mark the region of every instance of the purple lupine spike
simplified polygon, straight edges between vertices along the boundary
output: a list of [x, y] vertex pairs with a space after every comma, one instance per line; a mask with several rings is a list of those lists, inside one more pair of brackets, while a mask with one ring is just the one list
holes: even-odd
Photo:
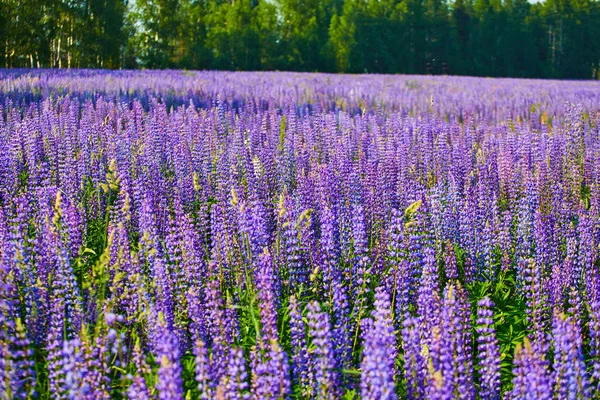
[[472, 380], [472, 367], [469, 328], [470, 330], [470, 317], [468, 303], [460, 287], [449, 284], [446, 289], [440, 316], [440, 325], [432, 327], [429, 350], [429, 381], [427, 387], [427, 397], [452, 397], [452, 393], [460, 393], [462, 398], [475, 399], [475, 393]]
[[582, 288], [590, 279], [590, 271], [594, 270], [593, 264], [597, 256], [596, 245], [598, 244], [594, 242], [593, 228], [593, 224], [587, 210], [583, 209], [579, 211], [580, 221], [578, 225], [578, 234], [579, 238], [578, 242], [579, 248], [578, 254], [579, 262], [583, 269], [584, 279], [582, 283]]
[[33, 313], [36, 306], [36, 294], [34, 270], [31, 264], [31, 256], [29, 248], [29, 240], [28, 235], [30, 215], [34, 212], [29, 205], [29, 200], [24, 196], [20, 196], [14, 200], [15, 204], [15, 215], [12, 221], [12, 227], [7, 235], [3, 248], [3, 260], [9, 265], [14, 278], [15, 284], [20, 287], [24, 294], [24, 306], [29, 312]]
[[455, 323], [457, 327], [456, 354], [456, 360], [458, 375], [455, 380], [457, 391], [464, 394], [464, 398], [470, 399], [474, 399], [476, 395], [473, 377], [473, 360], [472, 339], [471, 332], [472, 328], [471, 323], [471, 305], [469, 301], [468, 293], [462, 287], [458, 282], [456, 288], [456, 294], [457, 314]]
[[353, 261], [354, 269], [353, 273], [354, 277], [352, 281], [354, 286], [353, 295], [357, 301], [361, 301], [362, 298], [369, 284], [369, 278], [371, 266], [371, 262], [368, 255], [368, 241], [364, 218], [364, 213], [362, 205], [355, 205], [353, 208], [352, 230], [353, 234], [353, 251], [354, 257]]
[[451, 279], [459, 279], [458, 273], [456, 256], [453, 243], [450, 241], [446, 241], [446, 251], [444, 257], [444, 263], [446, 278], [450, 280]]
[[192, 288], [186, 293], [187, 303], [187, 310], [189, 321], [190, 336], [194, 343], [199, 339], [206, 341], [208, 337], [206, 315], [203, 292], [202, 296], [197, 289]]
[[48, 231], [44, 233], [49, 236], [49, 242], [46, 249], [48, 252], [47, 256], [51, 260], [53, 269], [49, 272], [54, 274], [51, 284], [51, 295], [56, 298], [61, 298], [59, 305], [63, 308], [56, 311], [64, 314], [66, 332], [71, 335], [80, 331], [83, 320], [81, 297], [67, 249], [60, 239], [63, 212], [62, 197], [59, 191], [55, 196], [52, 221], [52, 225], [47, 227]]
[[9, 266], [4, 262], [0, 262], [0, 272], [2, 279], [0, 282], [0, 326], [3, 326], [0, 330], [0, 395], [8, 398], [15, 395], [20, 385], [19, 372], [16, 370], [18, 359], [16, 360], [10, 345], [14, 346], [19, 339], [19, 333], [15, 321], [14, 317], [18, 314], [18, 290], [13, 271], [9, 270]]
[[271, 257], [266, 248], [259, 258], [256, 274], [256, 283], [257, 295], [260, 306], [260, 317], [262, 324], [262, 330], [258, 342], [258, 347], [252, 350], [252, 392], [256, 398], [286, 398], [290, 393], [289, 367], [286, 355], [278, 344], [277, 317], [275, 306], [276, 297], [273, 288], [275, 277]]
[[553, 329], [554, 361], [553, 366], [554, 394], [560, 398], [591, 398], [591, 387], [584, 360], [584, 356], [582, 346], [582, 339], [579, 326], [573, 321], [572, 317], [556, 312], [553, 319]]
[[576, 325], [581, 326], [581, 322], [580, 318], [584, 315], [584, 304], [583, 297], [579, 290], [572, 286], [569, 291], [569, 297], [568, 295], [569, 302], [569, 306], [568, 313], [573, 317], [573, 321]]
[[[216, 203], [211, 208], [210, 218], [211, 234], [211, 264], [220, 265], [224, 270], [228, 265], [228, 244], [227, 239], [228, 233], [226, 225], [227, 216], [226, 218], [224, 207], [220, 203]], [[209, 271], [211, 267], [209, 263]]]
[[83, 219], [79, 210], [72, 204], [74, 202], [66, 202], [64, 214], [64, 223], [65, 225], [64, 230], [68, 237], [67, 241], [65, 244], [68, 250], [69, 257], [73, 259], [77, 257], [83, 244], [83, 233], [81, 228], [85, 226], [85, 222]]
[[[183, 236], [180, 222], [176, 223], [171, 215], [168, 219], [168, 231], [165, 240], [165, 255], [168, 261], [165, 266], [173, 309], [173, 325], [174, 331], [178, 338], [182, 351], [189, 349], [192, 343], [185, 331], [188, 324], [186, 308], [186, 293], [190, 286], [190, 282], [198, 278], [186, 271], [188, 264], [184, 263], [183, 246]], [[178, 199], [173, 201], [178, 203]]]
[[451, 399], [453, 392], [453, 380], [452, 369], [450, 365], [452, 359], [447, 354], [449, 345], [445, 344], [442, 335], [442, 331], [438, 326], [434, 326], [430, 335], [430, 345], [427, 347], [428, 351], [428, 357], [426, 375], [425, 398], [446, 399]]
[[526, 301], [528, 308], [528, 319], [532, 327], [534, 347], [539, 346], [546, 347], [548, 344], [545, 336], [547, 328], [549, 316], [547, 313], [546, 295], [545, 290], [548, 286], [543, 284], [543, 273], [540, 265], [536, 264], [533, 260], [529, 260], [527, 267], [523, 268], [523, 275], [522, 288], [525, 294]]
[[400, 326], [404, 317], [408, 315], [409, 309], [412, 303], [411, 299], [414, 299], [413, 290], [413, 280], [411, 276], [411, 266], [409, 260], [402, 260], [400, 263], [396, 283], [396, 302], [395, 319]]
[[292, 376], [294, 383], [300, 385], [303, 395], [310, 396], [310, 384], [312, 376], [315, 372], [310, 370], [309, 354], [307, 350], [306, 335], [306, 329], [300, 308], [295, 296], [291, 296], [289, 305], [290, 313], [290, 335], [292, 350]]
[[34, 396], [36, 379], [34, 353], [24, 325], [18, 317], [15, 322], [15, 335], [14, 342], [10, 349], [10, 353], [12, 360], [11, 366], [13, 370], [10, 375], [10, 384], [12, 397], [16, 399], [26, 399]]
[[394, 296], [395, 302], [395, 317], [397, 325], [400, 325], [404, 316], [408, 311], [410, 305], [414, 299], [413, 288], [413, 272], [411, 266], [411, 261], [407, 260], [407, 244], [404, 235], [404, 221], [403, 214], [397, 209], [392, 209], [392, 217], [390, 225], [390, 239], [388, 247], [388, 257], [390, 265], [390, 278], [395, 280], [387, 284], [396, 289]]
[[411, 317], [406, 317], [403, 322], [402, 337], [404, 357], [404, 378], [406, 382], [407, 390], [407, 399], [419, 399], [424, 398], [425, 388], [425, 380], [427, 368], [423, 355], [420, 340], [419, 324], [418, 319]]
[[480, 257], [482, 260], [482, 268], [481, 272], [484, 279], [490, 281], [494, 281], [496, 277], [496, 271], [494, 270], [493, 259], [493, 245], [494, 235], [493, 230], [492, 223], [489, 219], [485, 221], [485, 223], [482, 234], [481, 254]]
[[327, 399], [334, 399], [339, 397], [339, 377], [336, 370], [337, 366], [335, 362], [332, 340], [330, 330], [329, 316], [326, 312], [322, 312], [318, 303], [315, 300], [307, 305], [307, 314], [309, 333], [312, 338], [315, 349], [313, 362], [315, 370], [315, 395], [320, 398]]
[[52, 299], [50, 319], [48, 333], [46, 341], [48, 372], [49, 388], [50, 392], [58, 396], [63, 393], [64, 381], [62, 375], [62, 352], [65, 335], [65, 328], [64, 305], [62, 298], [58, 297], [53, 297]]
[[495, 338], [493, 303], [487, 296], [478, 302], [477, 318], [476, 322], [477, 326], [476, 330], [478, 334], [478, 350], [479, 382], [479, 397], [492, 400], [496, 399], [500, 399], [500, 351], [496, 337]]
[[[141, 301], [141, 295], [145, 290], [145, 284], [141, 282], [143, 278], [139, 263], [139, 259], [131, 254], [129, 239], [125, 227], [123, 223], [119, 223], [113, 230], [109, 224], [109, 230], [108, 245], [111, 250], [111, 259], [109, 265], [114, 266], [114, 273], [120, 274], [122, 278], [117, 280], [113, 275], [113, 287], [111, 291], [111, 301], [115, 302], [114, 309], [118, 312], [124, 314], [126, 324], [131, 325], [137, 316]], [[112, 274], [113, 268], [109, 267]]]
[[134, 369], [134, 375], [130, 377], [131, 383], [127, 390], [127, 397], [132, 400], [150, 400], [151, 398], [149, 390], [146, 381], [145, 376], [149, 374], [150, 370], [148, 365], [141, 350], [139, 340], [134, 345], [132, 358]]
[[498, 234], [498, 243], [502, 252], [502, 270], [507, 271], [510, 266], [510, 258], [509, 254], [511, 250], [512, 246], [511, 232], [511, 228], [513, 216], [511, 212], [507, 210], [502, 213], [500, 231]]
[[182, 239], [180, 230], [178, 225], [173, 217], [169, 216], [167, 224], [167, 234], [165, 238], [165, 242], [164, 251], [166, 264], [168, 265], [168, 274], [169, 272], [171, 290], [173, 294], [174, 306], [180, 306], [181, 299], [186, 290], [188, 281], [184, 275], [183, 264], [183, 258], [181, 246]]
[[[109, 335], [107, 335], [105, 325], [100, 325], [95, 335], [90, 335], [87, 331], [87, 326], [84, 327], [77, 339], [83, 359], [83, 363], [86, 369], [85, 374], [85, 379], [90, 398], [99, 399], [106, 399], [110, 398], [112, 358], [117, 354], [109, 354]], [[118, 362], [114, 362], [115, 367], [121, 367]], [[114, 375], [117, 380], [119, 375]], [[107, 317], [109, 321], [113, 317]]]
[[389, 296], [383, 288], [377, 288], [375, 295], [375, 310], [372, 315], [372, 319], [366, 319], [363, 341], [364, 339], [363, 357], [361, 365], [361, 398], [396, 399], [394, 378], [395, 372], [395, 363], [397, 352]]
[[305, 208], [296, 220], [300, 243], [301, 268], [299, 272], [302, 281], [308, 282], [310, 272], [315, 272], [317, 267], [318, 253], [318, 246], [316, 228], [317, 224], [313, 212], [313, 208]]
[[251, 198], [249, 203], [240, 203], [240, 228], [241, 232], [247, 235], [251, 253], [250, 255], [253, 259], [257, 259], [262, 252], [263, 248], [267, 245], [269, 238], [266, 223], [266, 213], [262, 202], [255, 196], [251, 192]]
[[166, 265], [162, 257], [158, 256], [154, 257], [153, 268], [156, 285], [156, 295], [157, 309], [163, 313], [168, 328], [173, 330], [175, 319], [174, 311], [175, 313], [171, 281]]
[[198, 389], [200, 393], [200, 399], [205, 400], [213, 399], [213, 389], [215, 385], [211, 380], [208, 354], [205, 343], [202, 339], [198, 339], [194, 348], [195, 362], [195, 378], [198, 385]]
[[291, 389], [291, 384], [289, 378], [289, 367], [286, 355], [276, 341], [271, 339], [266, 349], [253, 348], [251, 353], [252, 385], [252, 393], [254, 398], [269, 399], [284, 399], [289, 396]]
[[429, 374], [426, 391], [426, 396], [430, 398], [447, 398], [455, 389], [455, 378], [458, 374], [458, 362], [457, 345], [461, 338], [459, 329], [460, 323], [458, 315], [454, 285], [449, 284], [445, 291], [444, 298], [440, 314], [440, 326], [435, 325], [431, 327], [431, 333], [428, 334], [429, 344], [429, 350], [428, 369]]
[[420, 324], [422, 325], [421, 332], [424, 336], [425, 343], [428, 343], [428, 337], [430, 334], [433, 326], [439, 325], [440, 302], [438, 276], [438, 268], [435, 256], [434, 250], [427, 247], [424, 251], [424, 265], [420, 285], [418, 289], [418, 303], [417, 305], [420, 318]]
[[154, 256], [160, 256], [161, 248], [158, 244], [158, 230], [156, 224], [156, 220], [154, 208], [152, 201], [151, 196], [148, 192], [141, 192], [139, 200], [141, 203], [139, 213], [139, 231], [140, 235], [139, 244], [140, 249], [139, 254], [141, 264], [147, 266], [151, 277], [154, 277], [155, 273], [154, 268]]
[[462, 248], [464, 248], [470, 258], [474, 254], [475, 230], [476, 227], [475, 218], [473, 211], [476, 207], [476, 202], [473, 198], [472, 189], [467, 194], [466, 198], [461, 203], [461, 207], [459, 213], [459, 243]]
[[537, 210], [534, 216], [534, 230], [533, 228], [535, 244], [535, 259], [536, 263], [544, 267], [550, 263], [549, 239], [548, 234], [551, 227], [547, 217], [546, 219], [542, 214], [541, 211]]
[[402, 213], [397, 209], [392, 209], [390, 225], [388, 231], [389, 238], [388, 245], [387, 259], [389, 267], [389, 272], [383, 277], [388, 288], [392, 288], [399, 277], [400, 261], [401, 263], [403, 257], [404, 237], [404, 229]]
[[181, 245], [182, 251], [183, 270], [187, 277], [190, 287], [199, 287], [203, 284], [206, 271], [204, 259], [205, 251], [203, 248], [203, 243], [201, 237], [198, 233], [190, 216], [183, 211], [182, 206], [175, 207], [175, 216], [182, 233], [182, 241]]
[[282, 249], [285, 255], [285, 259], [289, 280], [289, 286], [295, 291], [307, 283], [307, 278], [306, 267], [304, 263], [298, 229], [297, 225], [299, 216], [295, 209], [296, 209], [294, 202], [291, 199], [282, 197], [282, 207], [281, 211], [283, 215], [281, 219], [282, 225], [282, 237], [284, 244]]
[[0, 259], [5, 260], [9, 257], [6, 253], [8, 248], [9, 236], [9, 230], [5, 214], [3, 207], [0, 207]]
[[277, 295], [274, 286], [276, 278], [274, 273], [272, 259], [266, 247], [259, 257], [258, 266], [255, 275], [257, 295], [260, 308], [260, 317], [262, 324], [262, 335], [264, 340], [268, 342], [271, 339], [278, 340], [276, 303]]
[[589, 304], [589, 313], [590, 317], [589, 324], [590, 346], [590, 357], [592, 365], [591, 379], [592, 391], [593, 396], [596, 397], [600, 396], [600, 301], [596, 300]]
[[513, 388], [506, 396], [509, 400], [528, 399], [534, 399], [549, 400], [553, 398], [553, 392], [551, 375], [547, 367], [547, 362], [545, 359], [545, 354], [541, 354], [536, 351], [527, 338], [526, 338], [523, 344], [518, 344], [515, 351], [513, 375]]
[[227, 321], [224, 309], [224, 302], [221, 294], [220, 283], [217, 277], [213, 275], [215, 266], [211, 263], [209, 266], [209, 275], [206, 292], [207, 330], [212, 350], [212, 356], [211, 373], [216, 381], [219, 382], [221, 378], [226, 372], [226, 365], [228, 361], [228, 349], [227, 344], [228, 338], [226, 334], [226, 327]]
[[[9, 342], [4, 333], [0, 339], [0, 395], [3, 398], [10, 398], [11, 394], [11, 381], [10, 371], [12, 368], [11, 356], [9, 346]], [[0, 312], [0, 320], [3, 324], [3, 326], [7, 326], [5, 322], [4, 316]]]
[[246, 367], [246, 363], [243, 350], [239, 348], [233, 348], [230, 350], [229, 359], [227, 365], [227, 374], [221, 378], [219, 385], [216, 390], [216, 398], [222, 397], [227, 399], [238, 400], [249, 399], [250, 397], [248, 379], [248, 375]]
[[[264, 237], [262, 230], [255, 232], [253, 231], [254, 227], [252, 226], [253, 222], [252, 208], [246, 199], [240, 199], [237, 212], [238, 221], [237, 225], [240, 233], [240, 245], [245, 262], [249, 265], [252, 265], [259, 253], [264, 247], [263, 239]], [[257, 246], [263, 246], [259, 249]], [[220, 226], [216, 225], [217, 229]], [[234, 189], [231, 190], [235, 193]]]
[[170, 330], [162, 314], [159, 314], [157, 336], [155, 346], [155, 355], [159, 365], [157, 376], [156, 388], [158, 392], [158, 398], [161, 400], [175, 400], [183, 398], [183, 387], [181, 375], [180, 356], [179, 345], [176, 336]]
[[88, 373], [87, 366], [83, 354], [81, 342], [77, 339], [73, 339], [64, 342], [61, 361], [62, 367], [61, 373], [64, 374], [63, 388], [66, 399], [91, 399], [92, 390], [86, 378]]
[[[531, 207], [526, 196], [525, 196], [520, 199], [518, 213], [517, 234], [517, 238], [515, 259], [519, 261], [523, 259], [528, 259], [532, 256], [533, 234], [533, 217]], [[518, 267], [522, 264], [518, 263], [517, 266], [517, 276], [520, 284], [524, 279], [523, 275], [524, 271]]]
[[430, 225], [434, 240], [436, 253], [441, 253], [443, 242], [443, 212], [442, 207], [443, 195], [440, 191], [440, 187], [435, 187], [431, 192], [427, 201], [430, 206], [429, 225]]
[[327, 290], [327, 296], [330, 300], [333, 313], [333, 327], [332, 332], [335, 345], [334, 350], [336, 354], [336, 358], [341, 366], [346, 367], [350, 366], [352, 349], [351, 338], [351, 330], [349, 304], [347, 290], [343, 283], [343, 279], [339, 264], [339, 250], [338, 233], [333, 212], [329, 207], [325, 207], [322, 213], [321, 219], [321, 241], [320, 239], [322, 262], [324, 265], [324, 280]]

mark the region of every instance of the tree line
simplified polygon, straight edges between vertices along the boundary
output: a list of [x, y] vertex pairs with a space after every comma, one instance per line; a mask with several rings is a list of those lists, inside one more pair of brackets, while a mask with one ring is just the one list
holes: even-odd
[[589, 79], [600, 75], [600, 0], [548, 0], [533, 4], [523, 0], [157, 0], [0, 0], [0, 67], [102, 68], [149, 68], [312, 71], [358, 73], [456, 74], [460, 75]]

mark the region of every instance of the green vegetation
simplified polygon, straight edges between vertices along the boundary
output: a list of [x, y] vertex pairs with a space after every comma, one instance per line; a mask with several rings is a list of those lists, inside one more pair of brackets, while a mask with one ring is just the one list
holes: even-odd
[[548, 0], [533, 5], [524, 0], [363, 0], [129, 0], [0, 0], [0, 67], [102, 68], [150, 68], [314, 71], [360, 73], [394, 73], [590, 79], [600, 75], [600, 2], [596, 0]]

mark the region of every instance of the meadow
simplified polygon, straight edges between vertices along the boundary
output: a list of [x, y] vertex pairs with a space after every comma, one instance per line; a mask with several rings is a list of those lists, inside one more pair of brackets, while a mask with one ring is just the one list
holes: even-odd
[[263, 72], [43, 70], [0, 70], [0, 399], [600, 399], [600, 82], [499, 79], [442, 76], [342, 75]]

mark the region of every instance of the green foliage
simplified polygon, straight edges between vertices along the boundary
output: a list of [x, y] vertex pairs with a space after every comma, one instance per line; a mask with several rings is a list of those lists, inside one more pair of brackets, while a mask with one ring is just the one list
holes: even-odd
[[[516, 287], [516, 273], [512, 269], [508, 271], [500, 271], [496, 281], [482, 281], [471, 284], [468, 288], [473, 310], [475, 310], [478, 302], [487, 295], [494, 303], [494, 326], [500, 347], [502, 391], [508, 390], [512, 381], [513, 360], [516, 347], [523, 342], [528, 333], [527, 316], [527, 309], [524, 298], [518, 294]], [[477, 315], [473, 312], [472, 316], [473, 322]]]
[[138, 0], [134, 1], [120, 0], [0, 0], [0, 66], [10, 67], [179, 68], [184, 69], [279, 70], [346, 72], [451, 74], [493, 76], [595, 79], [600, 73], [600, 3], [596, 1], [554, 0], [531, 4], [526, 0], [503, 2], [496, 0], [424, 0]]
[[0, 65], [4, 67], [83, 67], [118, 68], [123, 66], [122, 62], [127, 37], [126, 20], [127, 5], [126, 0], [82, 0], [74, 1], [52, 0], [0, 0], [0, 41], [2, 48], [0, 55]]

